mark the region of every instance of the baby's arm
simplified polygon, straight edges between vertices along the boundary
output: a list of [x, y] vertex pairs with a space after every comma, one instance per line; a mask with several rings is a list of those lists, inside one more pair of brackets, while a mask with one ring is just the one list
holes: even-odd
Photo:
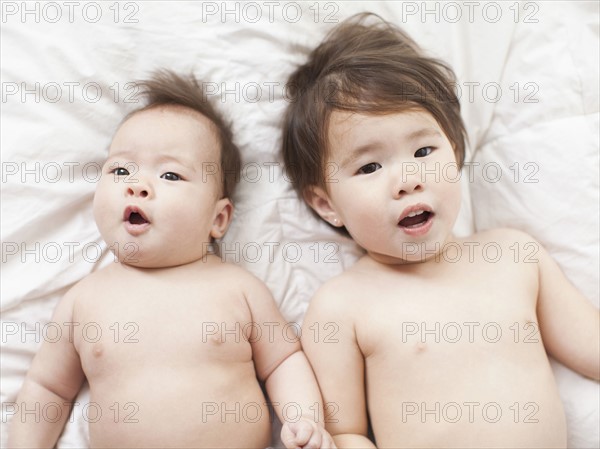
[[[57, 324], [61, 330], [61, 337], [56, 341], [45, 340], [34, 358], [16, 402], [19, 411], [13, 416], [9, 429], [8, 442], [8, 448], [50, 448], [54, 447], [69, 416], [71, 405], [83, 382], [84, 376], [79, 357], [74, 347], [71, 322], [73, 322], [72, 315], [74, 296], [71, 289], [58, 305], [52, 317], [52, 322]], [[48, 403], [60, 409], [60, 420], [48, 420], [36, 413], [31, 413], [32, 410], [43, 410]]]
[[567, 279], [557, 264], [551, 257], [544, 248], [539, 245], [540, 250], [536, 255], [538, 261], [539, 283], [537, 311], [542, 339], [548, 353], [570, 368], [588, 377], [598, 380], [600, 376], [600, 313]]
[[326, 416], [325, 420], [326, 428], [333, 437], [338, 448], [367, 448], [376, 446], [367, 438], [368, 426], [364, 371], [364, 357], [357, 341], [351, 309], [343, 292], [330, 284], [321, 289], [312, 300], [303, 325], [302, 344], [318, 379], [325, 403]]
[[[247, 337], [252, 345], [254, 361], [258, 378], [265, 383], [269, 397], [274, 409], [284, 425], [282, 432], [282, 439], [286, 447], [325, 448], [334, 448], [335, 446], [329, 434], [325, 430], [323, 422], [323, 407], [321, 395], [314, 375], [306, 357], [302, 351], [299, 338], [295, 335], [293, 326], [288, 326], [278, 309], [268, 289], [261, 282], [255, 281], [246, 298], [251, 310], [254, 324], [253, 333]], [[263, 330], [260, 337], [256, 332], [257, 328]]]

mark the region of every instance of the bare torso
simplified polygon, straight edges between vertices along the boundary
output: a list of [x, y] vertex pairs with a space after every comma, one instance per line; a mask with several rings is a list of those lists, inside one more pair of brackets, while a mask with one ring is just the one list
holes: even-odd
[[109, 267], [96, 274], [75, 303], [73, 318], [77, 324], [74, 328], [74, 344], [80, 356], [83, 369], [90, 385], [91, 403], [86, 412], [90, 428], [90, 447], [267, 447], [270, 436], [270, 419], [266, 401], [256, 377], [250, 344], [244, 337], [244, 326], [252, 320], [243, 292], [235, 281], [227, 277], [227, 271], [218, 264], [198, 270], [193, 265], [174, 269], [142, 271], [118, 264]]
[[[471, 242], [458, 241], [464, 253], [457, 259], [455, 248], [436, 263], [428, 262], [411, 266], [385, 268], [366, 257], [340, 277], [335, 285], [342, 286], [354, 320], [340, 325], [353, 325], [356, 339], [364, 358], [367, 405], [378, 447], [462, 447], [544, 447], [566, 447], [566, 426], [563, 408], [540, 334], [536, 315], [537, 293], [537, 265], [524, 261], [535, 259], [534, 246], [523, 247], [528, 242], [500, 241], [483, 248], [493, 235], [472, 236]], [[468, 251], [469, 244], [473, 249], [472, 258]]]

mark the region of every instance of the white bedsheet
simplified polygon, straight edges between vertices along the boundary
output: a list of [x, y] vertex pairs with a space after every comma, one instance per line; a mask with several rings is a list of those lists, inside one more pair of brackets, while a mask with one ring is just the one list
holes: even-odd
[[[129, 81], [146, 77], [161, 66], [185, 73], [193, 71], [234, 122], [234, 130], [245, 164], [236, 195], [234, 222], [224, 241], [229, 259], [246, 267], [269, 285], [286, 318], [299, 323], [317, 286], [352, 263], [361, 253], [351, 241], [340, 237], [314, 218], [294, 194], [281, 169], [280, 120], [286, 104], [285, 79], [334, 24], [355, 12], [370, 10], [402, 26], [429, 53], [450, 62], [458, 75], [462, 109], [471, 144], [466, 159], [471, 165], [473, 182], [464, 177], [465, 203], [455, 230], [460, 234], [504, 225], [529, 231], [549, 249], [567, 275], [597, 307], [599, 302], [599, 8], [597, 2], [310, 2], [21, 2], [3, 1], [1, 39], [2, 108], [1, 115], [2, 199], [1, 365], [2, 443], [5, 447], [7, 422], [14, 401], [57, 300], [71, 285], [109, 261], [90, 211], [98, 170], [105, 157], [110, 138], [123, 116], [138, 105], [129, 102]], [[570, 447], [600, 447], [599, 385], [555, 364], [555, 372], [567, 413]], [[81, 447], [87, 445], [84, 392], [57, 447]], [[28, 334], [22, 330], [37, 326], [40, 331]]]

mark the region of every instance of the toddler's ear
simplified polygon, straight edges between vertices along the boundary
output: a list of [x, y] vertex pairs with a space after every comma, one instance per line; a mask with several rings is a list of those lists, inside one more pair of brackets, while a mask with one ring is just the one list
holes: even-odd
[[303, 197], [310, 207], [322, 218], [333, 226], [338, 227], [343, 226], [343, 223], [332, 204], [326, 191], [320, 187], [316, 186], [310, 186], [305, 189]]
[[223, 198], [218, 200], [215, 206], [215, 217], [212, 225], [210, 234], [213, 238], [217, 239], [223, 237], [231, 221], [233, 213], [233, 205], [229, 199], [230, 198]]

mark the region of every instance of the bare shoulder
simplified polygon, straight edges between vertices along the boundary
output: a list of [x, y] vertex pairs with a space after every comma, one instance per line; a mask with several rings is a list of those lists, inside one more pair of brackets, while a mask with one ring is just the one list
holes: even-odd
[[224, 263], [218, 268], [220, 274], [226, 282], [235, 284], [245, 291], [250, 292], [260, 292], [268, 289], [265, 283], [255, 275], [246, 269], [226, 262]]
[[497, 243], [503, 246], [518, 243], [524, 244], [529, 242], [539, 244], [536, 239], [529, 234], [523, 231], [511, 228], [496, 228], [488, 230], [482, 231], [462, 239], [464, 241], [473, 240], [479, 243], [485, 244], [488, 243]]
[[91, 295], [95, 292], [98, 292], [101, 288], [106, 286], [106, 282], [110, 279], [110, 274], [109, 274], [113, 267], [110, 265], [97, 271], [88, 274], [77, 282], [68, 290], [63, 298], [63, 301], [74, 301], [78, 298]]
[[538, 266], [540, 262], [546, 261], [550, 256], [538, 240], [526, 232], [520, 230], [509, 228], [497, 228], [479, 232], [468, 237], [459, 239], [465, 244], [477, 245], [480, 250], [477, 252], [482, 254], [486, 260], [496, 261], [503, 260], [508, 263], [515, 265], [527, 264], [533, 267]]
[[274, 301], [272, 294], [266, 283], [245, 268], [226, 262], [219, 261], [212, 265], [211, 270], [206, 273], [210, 278], [210, 282], [218, 284], [229, 290], [234, 290], [240, 292], [251, 307], [252, 308], [262, 305], [270, 306]]
[[309, 307], [309, 311], [311, 315], [326, 316], [338, 319], [344, 318], [352, 318], [353, 312], [359, 310], [356, 306], [361, 297], [361, 286], [365, 284], [364, 274], [351, 268], [325, 282], [316, 292], [311, 301]]
[[105, 287], [105, 274], [100, 270], [87, 275], [70, 287], [63, 296], [57, 305], [54, 314], [53, 321], [57, 321], [59, 316], [64, 321], [71, 321], [73, 316], [75, 316], [78, 305], [84, 303], [87, 298], [93, 301], [95, 296]]
[[222, 260], [216, 256], [210, 256], [206, 262], [200, 262], [201, 266], [205, 265], [207, 275], [214, 278], [215, 280], [224, 281], [231, 284], [251, 287], [263, 284], [263, 282], [246, 269], [228, 262]]

